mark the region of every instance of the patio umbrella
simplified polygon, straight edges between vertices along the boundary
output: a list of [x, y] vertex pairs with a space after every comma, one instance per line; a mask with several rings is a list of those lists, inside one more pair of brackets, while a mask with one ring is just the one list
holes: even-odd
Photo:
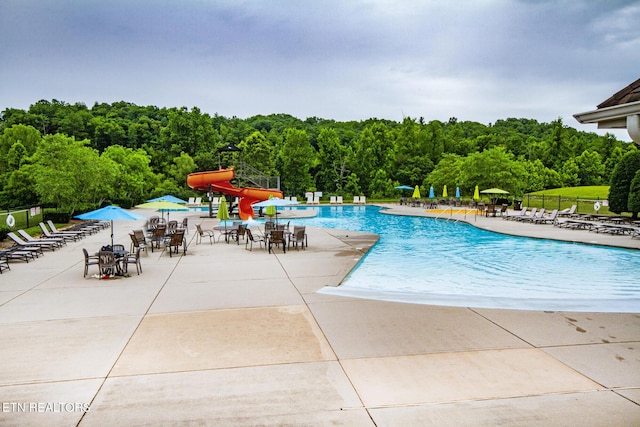
[[164, 201], [171, 202], [179, 204], [185, 204], [188, 202], [172, 195], [165, 195], [163, 196], [148, 200], [145, 202], [151, 202]]
[[460, 188], [458, 187], [456, 187], [455, 197], [459, 199], [460, 197]]
[[475, 187], [473, 198], [473, 200], [477, 201], [480, 200], [479, 189], [477, 185]]
[[433, 186], [431, 186], [430, 189], [429, 194], [429, 198], [433, 199], [434, 197], [435, 199], [435, 195]]
[[400, 185], [393, 188], [400, 190], [413, 190], [414, 188], [410, 186], [406, 185]]
[[160, 200], [161, 201], [153, 201], [144, 203], [136, 206], [137, 208], [146, 209], [153, 209], [163, 212], [161, 213], [167, 212], [169, 219], [169, 212], [174, 211], [188, 211], [189, 208], [180, 204], [168, 201], [164, 201]]
[[113, 227], [113, 220], [136, 220], [145, 218], [145, 216], [126, 210], [114, 205], [110, 205], [102, 208], [75, 216], [75, 218], [86, 220], [111, 221], [111, 245], [112, 247], [114, 242]]
[[495, 197], [491, 197], [491, 202], [494, 203], [497, 198], [496, 194], [497, 195], [505, 195], [510, 193], [508, 191], [497, 188], [489, 188], [491, 189], [482, 190], [480, 193], [492, 195]]
[[[270, 216], [275, 216], [277, 212], [276, 211], [276, 206], [274, 205], [270, 205], [266, 207], [265, 211], [265, 215]], [[272, 199], [274, 197], [270, 195], [268, 199]]]
[[[220, 202], [216, 216], [220, 221], [225, 221], [229, 219], [229, 210], [228, 212], [227, 202], [225, 197], [221, 197]], [[226, 221], [225, 224], [226, 226]]]
[[447, 190], [447, 186], [445, 184], [443, 187], [443, 193], [442, 197], [445, 198], [449, 197], [448, 196]]
[[417, 184], [414, 189], [412, 197], [416, 199], [420, 199], [421, 195], [420, 194], [419, 186]]
[[[253, 204], [252, 207], [262, 207], [269, 208], [271, 205], [275, 209], [280, 206], [287, 206], [296, 205], [300, 202], [291, 200], [286, 200], [276, 197], [270, 197], [269, 199], [259, 202]], [[277, 219], [277, 210], [275, 213]]]

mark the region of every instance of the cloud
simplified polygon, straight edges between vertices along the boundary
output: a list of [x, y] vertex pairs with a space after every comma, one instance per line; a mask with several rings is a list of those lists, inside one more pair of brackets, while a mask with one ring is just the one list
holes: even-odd
[[109, 102], [124, 100], [143, 105], [199, 107], [210, 114], [245, 117], [256, 114], [287, 113], [303, 118], [313, 116], [344, 120], [359, 120], [373, 117], [400, 120], [404, 115], [444, 120], [450, 117], [487, 123], [509, 117], [526, 117], [548, 122], [562, 116], [567, 124], [586, 130], [596, 130], [574, 123], [572, 114], [588, 110], [637, 78], [640, 6], [634, 1], [522, 1], [490, 0], [453, 2], [360, 0], [296, 1], [142, 1], [4, 0], [0, 5], [0, 39], [6, 42], [0, 48], [0, 91], [3, 95], [1, 108], [26, 108], [37, 100], [54, 98], [68, 102]]

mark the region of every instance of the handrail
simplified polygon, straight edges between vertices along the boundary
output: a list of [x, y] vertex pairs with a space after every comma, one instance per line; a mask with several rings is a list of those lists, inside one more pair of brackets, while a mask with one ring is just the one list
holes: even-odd
[[261, 188], [276, 189], [280, 189], [280, 176], [269, 176], [263, 173], [256, 168], [243, 161], [236, 162], [235, 173], [238, 178], [244, 179], [256, 186]]

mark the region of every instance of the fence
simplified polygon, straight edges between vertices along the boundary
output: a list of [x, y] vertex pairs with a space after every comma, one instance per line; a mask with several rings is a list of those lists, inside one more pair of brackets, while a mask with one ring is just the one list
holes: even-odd
[[[0, 213], [0, 226], [5, 226], [14, 229], [30, 228], [30, 227], [34, 226], [43, 221], [43, 211], [40, 206], [34, 206], [32, 207], [20, 208], [15, 210], [11, 210], [6, 212]], [[8, 225], [13, 222], [13, 226]]]
[[[522, 205], [531, 208], [535, 207], [540, 208], [544, 208], [548, 210], [559, 209], [557, 210], [569, 209], [573, 205], [577, 205], [576, 212], [587, 214], [592, 214], [596, 213], [603, 214], [609, 214], [608, 200], [591, 199], [571, 198], [559, 196], [537, 196], [525, 195]], [[596, 203], [598, 203], [598, 209], [596, 209]]]

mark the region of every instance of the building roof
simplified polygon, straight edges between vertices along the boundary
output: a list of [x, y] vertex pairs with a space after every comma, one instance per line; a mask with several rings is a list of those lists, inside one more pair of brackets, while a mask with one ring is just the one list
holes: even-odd
[[619, 91], [603, 102], [597, 106], [598, 109], [620, 105], [633, 102], [640, 101], [640, 79], [639, 79]]

